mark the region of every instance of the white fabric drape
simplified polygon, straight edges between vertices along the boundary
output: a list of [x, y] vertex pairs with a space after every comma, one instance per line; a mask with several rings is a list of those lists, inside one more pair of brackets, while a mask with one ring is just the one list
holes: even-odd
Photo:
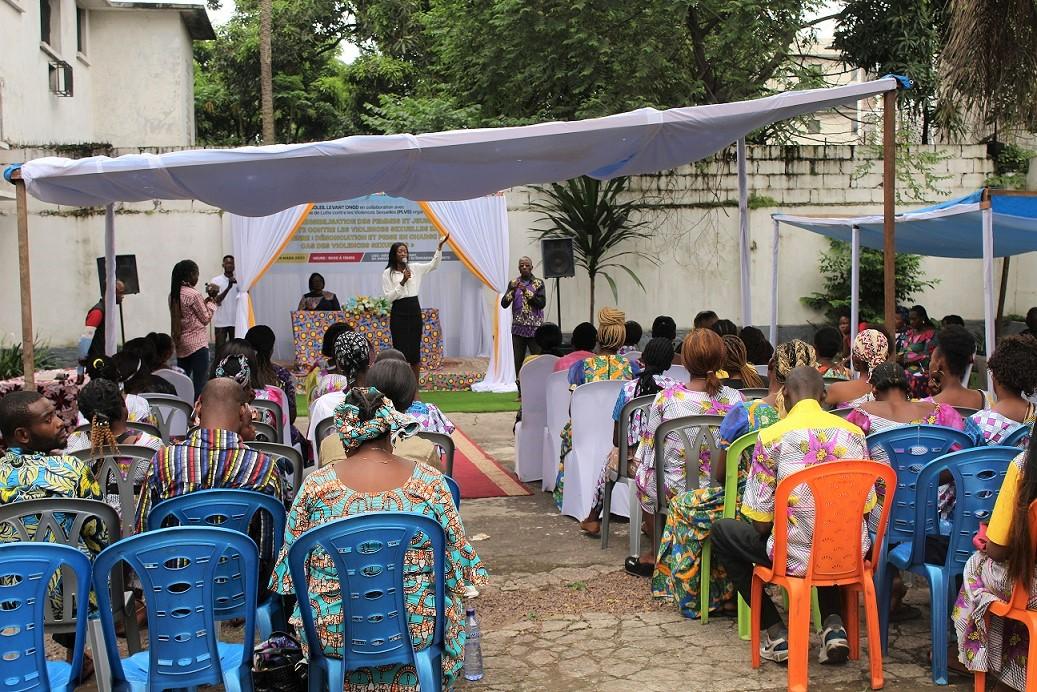
[[244, 218], [231, 214], [232, 245], [238, 283], [236, 314], [236, 334], [243, 336], [250, 326], [252, 313], [250, 292], [264, 272], [276, 258], [312, 208], [312, 204], [302, 204], [262, 218]]
[[494, 291], [494, 341], [485, 378], [471, 387], [475, 391], [503, 392], [516, 390], [511, 333], [511, 311], [500, 307], [499, 302], [508, 285], [510, 268], [507, 205], [503, 193], [469, 200], [453, 202], [426, 202], [422, 204], [431, 221], [442, 230], [450, 233], [450, 242], [455, 251], [473, 274]]

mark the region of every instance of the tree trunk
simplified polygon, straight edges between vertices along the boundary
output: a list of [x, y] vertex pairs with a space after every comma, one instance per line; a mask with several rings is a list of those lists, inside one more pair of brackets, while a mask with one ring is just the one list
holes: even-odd
[[589, 274], [590, 286], [590, 298], [589, 307], [590, 315], [588, 321], [592, 324], [594, 324], [595, 292], [595, 274]]
[[271, 29], [272, 21], [272, 0], [260, 0], [260, 46], [260, 72], [262, 136], [264, 144], [273, 144], [276, 140], [274, 118], [272, 75]]

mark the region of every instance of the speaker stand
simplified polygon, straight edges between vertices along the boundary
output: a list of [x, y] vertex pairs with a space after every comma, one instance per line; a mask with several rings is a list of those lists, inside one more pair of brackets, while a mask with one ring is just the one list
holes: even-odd
[[561, 308], [560, 285], [560, 277], [555, 277], [556, 287], [557, 314], [558, 324], [560, 330], [562, 329], [561, 316]]

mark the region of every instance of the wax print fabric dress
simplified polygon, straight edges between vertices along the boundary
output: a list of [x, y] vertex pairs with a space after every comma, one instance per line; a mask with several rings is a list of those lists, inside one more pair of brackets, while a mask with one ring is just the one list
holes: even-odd
[[[702, 542], [708, 538], [712, 524], [723, 515], [725, 489], [719, 485], [706, 488], [695, 488], [673, 498], [670, 503], [652, 583], [652, 596], [662, 599], [671, 599], [686, 618], [700, 617], [701, 565]], [[741, 436], [771, 425], [779, 420], [778, 410], [762, 400], [735, 403], [719, 428], [720, 448], [726, 449]], [[722, 611], [724, 603], [734, 598], [734, 588], [718, 561], [712, 561], [710, 571], [709, 612]], [[729, 458], [726, 463], [739, 463], [739, 501], [749, 465]], [[745, 454], [751, 456], [751, 448]]]
[[454, 432], [455, 426], [441, 411], [436, 405], [415, 400], [405, 412], [417, 421], [422, 431], [439, 433], [449, 435]]
[[[270, 588], [278, 593], [295, 595], [296, 591], [288, 568], [287, 553], [296, 540], [308, 530], [340, 518], [373, 512], [415, 512], [431, 517], [443, 527], [445, 535], [446, 618], [444, 652], [442, 665], [444, 689], [451, 688], [462, 668], [465, 637], [462, 601], [466, 583], [481, 584], [486, 582], [488, 575], [467, 537], [442, 474], [422, 464], [415, 464], [414, 471], [402, 487], [379, 493], [362, 493], [349, 488], [338, 478], [333, 465], [317, 470], [305, 479], [288, 515], [284, 543], [271, 578]], [[404, 586], [411, 639], [415, 650], [426, 648], [431, 642], [435, 625], [433, 556], [429, 539], [420, 533], [407, 551], [404, 561]], [[339, 657], [343, 646], [343, 618], [348, 616], [348, 606], [344, 611], [340, 585], [331, 560], [319, 548], [311, 557], [308, 580], [309, 606], [314, 609], [315, 626], [325, 655]], [[371, 692], [410, 692], [419, 689], [413, 665], [386, 665], [347, 672], [345, 690]], [[303, 631], [297, 604], [289, 620], [299, 631]]]
[[[595, 355], [572, 366], [569, 371], [569, 381], [571, 386], [598, 381], [615, 380], [631, 380], [634, 373], [630, 362], [626, 357], [615, 355]], [[566, 457], [572, 449], [572, 427], [570, 419], [563, 428], [561, 434], [561, 447], [559, 465], [553, 497], [557, 508], [561, 511], [564, 492], [564, 463]]]
[[936, 338], [935, 331], [931, 328], [927, 327], [921, 330], [908, 329], [905, 335], [902, 351], [904, 368], [908, 378], [911, 396], [915, 398], [923, 398], [928, 395], [927, 381], [930, 358], [936, 346]]
[[976, 439], [978, 445], [998, 445], [1021, 425], [1027, 425], [1032, 427], [1037, 416], [1034, 404], [1030, 403], [1024, 419], [1021, 423], [990, 409], [985, 409], [977, 412], [970, 417], [977, 427], [980, 434]]
[[[984, 671], [996, 674], [1001, 681], [1014, 689], [1022, 691], [1033, 688], [1027, 686], [1026, 673], [1029, 639], [1026, 627], [1022, 623], [992, 615], [985, 621], [989, 606], [996, 601], [1009, 601], [1014, 584], [1005, 571], [1005, 563], [995, 561], [982, 552], [975, 552], [964, 566], [963, 585], [952, 611], [952, 619], [956, 630], [960, 661], [971, 671]], [[1011, 541], [1012, 518], [1025, 463], [1025, 453], [1021, 453], [1010, 464], [986, 532], [987, 539], [1007, 546]], [[1037, 574], [1030, 582], [1028, 610], [1037, 610]]]

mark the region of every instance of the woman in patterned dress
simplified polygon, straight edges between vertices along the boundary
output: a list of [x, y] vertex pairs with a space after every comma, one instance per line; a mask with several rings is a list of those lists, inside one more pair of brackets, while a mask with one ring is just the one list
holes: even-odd
[[[657, 463], [663, 463], [665, 498], [661, 499], [668, 504], [670, 499], [692, 489], [705, 489], [713, 486], [713, 471], [708, 446], [694, 452], [698, 458], [698, 473], [696, 478], [685, 479], [686, 468], [685, 451], [680, 444], [667, 444], [665, 459], [657, 459], [654, 439], [656, 430], [663, 422], [680, 417], [694, 415], [725, 415], [733, 405], [744, 400], [739, 392], [723, 385], [717, 375], [724, 362], [726, 351], [723, 339], [712, 330], [699, 328], [694, 330], [685, 337], [681, 347], [682, 360], [691, 377], [689, 384], [679, 383], [658, 393], [649, 410], [648, 420], [643, 428], [637, 454], [638, 466], [635, 477], [642, 508], [647, 515], [655, 514], [657, 508], [655, 469]], [[650, 551], [639, 556], [627, 557], [625, 569], [632, 574], [649, 577], [654, 570], [656, 556]]]
[[989, 374], [997, 403], [974, 414], [970, 417], [977, 425], [981, 434], [977, 439], [977, 444], [997, 445], [1022, 424], [1033, 426], [1035, 418], [1034, 404], [1025, 399], [1037, 389], [1037, 340], [1029, 336], [1012, 336], [1002, 339], [988, 362]]
[[902, 349], [898, 353], [898, 362], [904, 367], [909, 379], [910, 391], [913, 398], [922, 398], [928, 395], [927, 387], [930, 359], [936, 344], [934, 327], [924, 307], [915, 304], [909, 311], [907, 328]]
[[[593, 505], [587, 518], [580, 523], [580, 529], [592, 537], [600, 534], [605, 485], [610, 479], [614, 480], [618, 475], [620, 431], [620, 416], [625, 405], [631, 400], [641, 396], [652, 395], [677, 383], [663, 373], [671, 367], [674, 351], [672, 339], [656, 337], [650, 340], [643, 351], [640, 361], [642, 369], [638, 378], [625, 383], [617, 397], [613, 410], [613, 449], [610, 453], [597, 483]], [[644, 423], [644, 413], [638, 409], [631, 417], [627, 435], [628, 463], [627, 477], [632, 478], [637, 464], [634, 458]], [[637, 526], [630, 530], [638, 530]]]
[[957, 639], [958, 659], [968, 671], [983, 671], [996, 675], [1002, 684], [1019, 691], [1033, 689], [1035, 681], [1026, 679], [1029, 637], [1026, 627], [1020, 622], [991, 615], [986, 619], [990, 605], [996, 601], [1009, 601], [1015, 583], [1022, 581], [1029, 585], [1028, 609], [1037, 610], [1037, 580], [1034, 573], [1034, 556], [1030, 543], [1028, 513], [1029, 506], [1037, 497], [1037, 445], [1032, 437], [1027, 450], [1016, 457], [1009, 466], [987, 527], [985, 546], [973, 554], [964, 567], [963, 584], [952, 612]]
[[[622, 311], [611, 307], [603, 307], [598, 314], [599, 326], [597, 332], [598, 354], [574, 363], [568, 370], [568, 379], [571, 389], [586, 383], [609, 380], [629, 380], [638, 372], [627, 358], [616, 353], [625, 341], [625, 316]], [[557, 508], [561, 511], [564, 492], [564, 462], [572, 448], [572, 429], [570, 420], [563, 428], [561, 435], [561, 446], [558, 471], [553, 495]]]
[[251, 390], [255, 399], [274, 402], [280, 407], [281, 415], [279, 419], [268, 409], [255, 409], [256, 419], [281, 430], [282, 440], [286, 442], [291, 441], [290, 409], [286, 393], [277, 385], [264, 384], [260, 377], [260, 365], [255, 348], [245, 338], [235, 338], [227, 341], [217, 356], [210, 374], [210, 379], [218, 377], [228, 377], [237, 381], [241, 385]]
[[335, 342], [341, 333], [355, 331], [349, 324], [340, 322], [331, 325], [325, 332], [322, 342], [321, 355], [325, 360], [323, 364], [319, 362], [314, 364], [304, 380], [303, 387], [309, 401], [313, 402], [321, 396], [334, 391], [342, 391], [349, 388], [349, 383], [346, 377], [338, 372], [335, 360]]
[[885, 332], [875, 327], [859, 332], [855, 338], [851, 350], [851, 356], [858, 378], [850, 381], [832, 383], [827, 389], [825, 404], [831, 407], [852, 407], [864, 402], [874, 400], [873, 389], [870, 383], [870, 372], [886, 361], [890, 353], [890, 340]]
[[985, 391], [968, 389], [963, 380], [976, 352], [976, 340], [971, 332], [959, 325], [948, 325], [938, 333], [937, 344], [930, 361], [929, 390], [931, 400], [957, 407], [967, 407], [979, 410], [988, 408], [994, 403]]
[[[336, 428], [348, 455], [312, 473], [304, 481], [288, 515], [284, 543], [271, 579], [270, 589], [286, 595], [296, 593], [287, 564], [287, 551], [304, 532], [336, 519], [377, 511], [418, 512], [439, 521], [445, 532], [446, 566], [445, 643], [442, 667], [444, 689], [451, 688], [462, 668], [465, 633], [461, 599], [466, 583], [484, 583], [488, 575], [468, 538], [442, 475], [436, 470], [392, 454], [392, 441], [414, 424], [403, 419], [377, 389], [352, 388], [335, 414]], [[340, 657], [343, 645], [343, 619], [348, 616], [348, 607], [344, 609], [339, 581], [328, 557], [318, 550], [311, 555], [307, 588], [320, 642], [307, 642], [308, 646], [320, 645], [327, 656]], [[434, 611], [427, 600], [435, 595], [428, 538], [418, 535], [404, 558], [404, 579], [410, 634], [415, 650], [428, 647], [435, 625]], [[389, 665], [348, 671], [345, 690], [397, 692], [417, 690], [417, 676], [412, 665]], [[289, 620], [301, 630], [298, 604]]]

